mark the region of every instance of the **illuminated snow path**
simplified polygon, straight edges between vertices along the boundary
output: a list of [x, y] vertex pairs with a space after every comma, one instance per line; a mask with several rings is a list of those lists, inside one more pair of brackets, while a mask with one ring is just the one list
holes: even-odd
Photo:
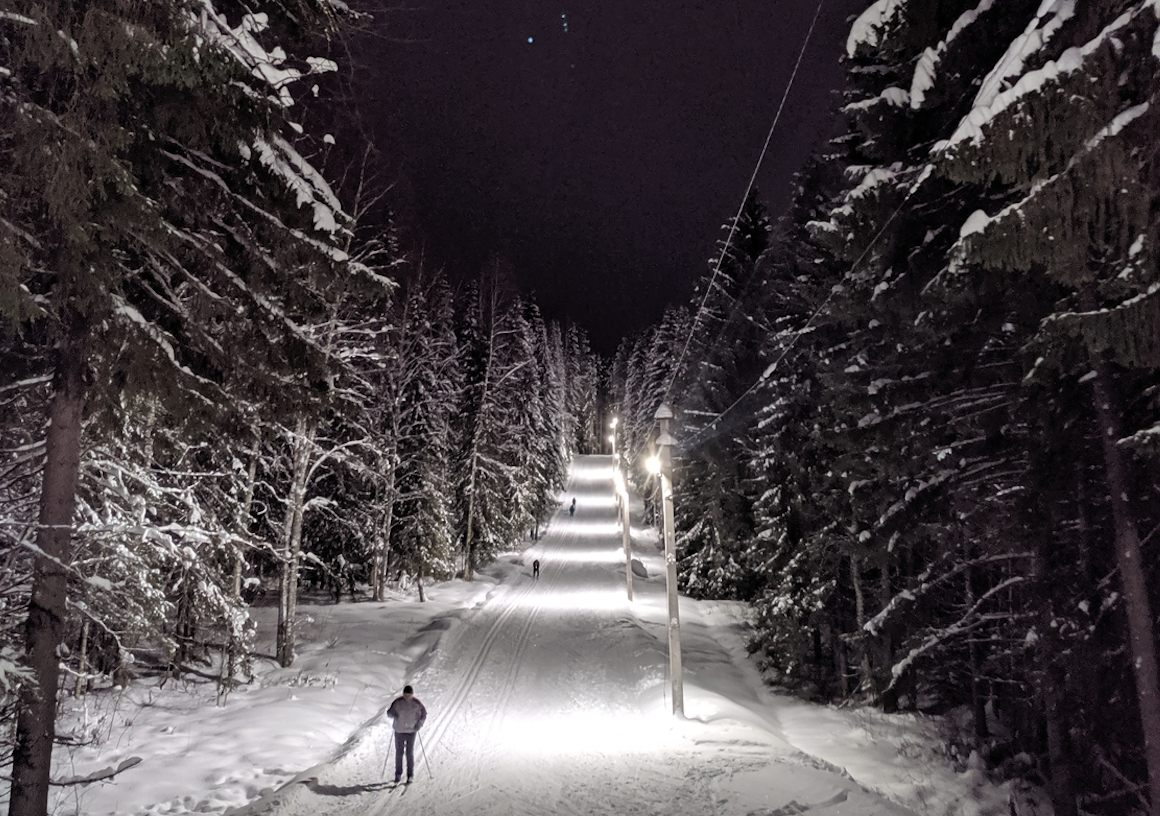
[[[664, 626], [665, 597], [661, 558], [651, 546], [643, 558], [653, 578], [635, 581], [635, 602], [625, 599], [624, 565], [611, 483], [610, 457], [578, 457], [560, 508], [544, 536], [521, 555], [522, 568], [497, 585], [486, 603], [444, 636], [428, 664], [417, 664], [410, 680], [431, 714], [421, 734], [432, 776], [417, 743], [415, 783], [406, 789], [387, 790], [382, 771], [391, 740], [388, 726], [378, 725], [352, 740], [336, 760], [311, 770], [311, 779], [285, 787], [270, 813], [279, 816], [407, 816], [612, 815], [751, 816], [909, 814], [860, 788], [840, 772], [797, 751], [778, 735], [777, 709], [751, 667], [733, 663], [740, 633], [696, 616], [682, 617], [686, 720], [671, 715]], [[532, 559], [541, 559], [541, 579], [531, 579]], [[576, 496], [577, 514], [570, 518], [566, 504]], [[392, 754], [386, 776], [394, 775]]]

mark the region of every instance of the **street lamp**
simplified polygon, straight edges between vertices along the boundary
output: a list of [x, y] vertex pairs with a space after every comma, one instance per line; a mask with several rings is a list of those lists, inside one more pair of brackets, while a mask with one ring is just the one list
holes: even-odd
[[[666, 582], [668, 601], [668, 641], [672, 687], [673, 713], [683, 715], [683, 685], [681, 651], [679, 604], [678, 600], [674, 524], [674, 509], [671, 478], [671, 446], [676, 442], [669, 432], [669, 423], [674, 415], [667, 404], [662, 403], [654, 415], [661, 427], [656, 441], [659, 453], [654, 457], [656, 470], [660, 477], [663, 509], [663, 530], [665, 550]], [[654, 467], [650, 459], [650, 470]]]

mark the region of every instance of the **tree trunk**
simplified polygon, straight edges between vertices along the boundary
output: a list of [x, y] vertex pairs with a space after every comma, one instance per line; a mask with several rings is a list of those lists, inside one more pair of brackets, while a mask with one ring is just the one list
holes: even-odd
[[[1057, 661], [1059, 644], [1054, 638], [1040, 637], [1033, 663], [1042, 667], [1041, 672], [1033, 672], [1032, 676], [1039, 675], [1038, 683], [1043, 703], [1043, 715], [1050, 771], [1047, 784], [1055, 816], [1077, 816], [1077, 806], [1074, 771], [1068, 737], [1066, 705], [1066, 671]], [[1032, 577], [1036, 584], [1044, 584], [1052, 580], [1047, 564], [1047, 554], [1054, 543], [1051, 534], [1058, 526], [1050, 505], [1043, 513], [1045, 521], [1041, 529], [1046, 535], [1041, 536], [1032, 563]], [[1039, 626], [1045, 634], [1052, 631], [1051, 623], [1056, 617], [1054, 604], [1049, 602], [1042, 610]]]
[[373, 565], [374, 585], [372, 589], [372, 595], [375, 601], [382, 601], [384, 597], [384, 591], [388, 579], [390, 540], [394, 521], [395, 487], [396, 472], [393, 464], [387, 477], [385, 509], [385, 516], [381, 534], [381, 542], [376, 552]]
[[857, 637], [861, 654], [859, 662], [861, 675], [858, 688], [868, 692], [872, 695], [876, 695], [876, 684], [873, 675], [869, 652], [869, 635], [864, 631], [865, 620], [865, 601], [861, 578], [861, 560], [857, 554], [850, 554], [850, 561], [851, 579], [855, 593]]
[[[986, 704], [982, 675], [980, 647], [977, 639], [971, 635], [969, 646], [969, 657], [971, 672], [971, 692], [975, 745], [976, 749], [982, 754], [990, 735], [987, 721]], [[974, 607], [976, 600], [973, 581], [973, 569], [968, 565], [964, 575], [965, 608], [970, 609]], [[969, 559], [974, 555], [969, 549], [965, 555]]]
[[[879, 687], [885, 687], [880, 700], [884, 713], [897, 713], [899, 706], [899, 699], [911, 684], [908, 680], [908, 676], [913, 672], [913, 667], [906, 669], [906, 677], [900, 677], [896, 683], [890, 675], [894, 661], [894, 646], [890, 626], [881, 629], [876, 637], [878, 644], [877, 659], [878, 671], [883, 674], [879, 682]], [[889, 565], [884, 560], [880, 568], [879, 593], [877, 601], [878, 609], [884, 609], [890, 602], [893, 595]]]
[[839, 683], [839, 696], [843, 701], [849, 696], [848, 675], [849, 671], [845, 647], [836, 625], [831, 625], [831, 639], [836, 670]]
[[37, 682], [21, 686], [14, 748], [9, 816], [43, 816], [47, 813], [50, 772], [60, 669], [58, 651], [62, 643], [66, 606], [67, 578], [66, 571], [72, 559], [72, 527], [80, 459], [80, 436], [85, 397], [83, 358], [65, 348], [55, 376], [50, 422], [46, 436], [46, 447], [36, 543], [39, 551], [34, 561], [31, 594], [25, 631], [27, 661]]
[[91, 621], [86, 618], [82, 625], [78, 672], [76, 680], [75, 696], [79, 698], [85, 694], [87, 689], [87, 682], [86, 675], [88, 671], [88, 666], [87, 655]]
[[474, 577], [474, 563], [473, 530], [475, 503], [474, 493], [475, 471], [474, 457], [469, 485], [468, 506], [464, 551], [465, 560], [464, 571], [464, 580], [470, 582]]
[[1098, 354], [1092, 354], [1096, 375], [1093, 379], [1094, 393], [1099, 420], [1106, 471], [1105, 476], [1110, 495], [1115, 533], [1115, 546], [1128, 620], [1130, 651], [1136, 684], [1151, 802], [1150, 816], [1160, 816], [1160, 682], [1148, 590], [1145, 577], [1139, 536], [1129, 503], [1129, 477], [1123, 451], [1116, 445], [1121, 435], [1121, 420], [1112, 403], [1112, 384], [1108, 364]]
[[313, 430], [308, 434], [305, 418], [299, 418], [292, 442], [292, 479], [288, 495], [283, 535], [277, 638], [277, 658], [281, 666], [286, 667], [292, 664], [295, 654], [294, 618], [296, 613], [302, 522], [306, 492], [306, 485], [313, 439]]
[[1073, 765], [1067, 732], [1068, 717], [1064, 710], [1065, 706], [1064, 696], [1065, 692], [1064, 678], [1058, 668], [1051, 665], [1048, 658], [1044, 676], [1044, 703], [1050, 772], [1049, 789], [1055, 816], [1077, 816], [1078, 810]]
[[[247, 472], [247, 480], [242, 505], [237, 523], [239, 536], [245, 537], [249, 535], [252, 519], [251, 514], [256, 482], [258, 460], [261, 452], [261, 433], [259, 429], [255, 435]], [[241, 650], [238, 636], [233, 625], [228, 624], [226, 653], [223, 660], [221, 677], [219, 683], [218, 705], [224, 702], [224, 693], [230, 686], [237, 672], [238, 660]], [[242, 570], [244, 563], [243, 553], [239, 550], [234, 552], [231, 591], [231, 596], [235, 609], [241, 609]]]

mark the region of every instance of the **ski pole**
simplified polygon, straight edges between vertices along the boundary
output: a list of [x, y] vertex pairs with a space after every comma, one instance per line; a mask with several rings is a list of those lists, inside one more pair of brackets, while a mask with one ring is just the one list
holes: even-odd
[[428, 771], [429, 779], [433, 779], [433, 775], [430, 768], [429, 762], [421, 736], [421, 733], [417, 731], [416, 734], [419, 742], [425, 765]]
[[385, 777], [387, 769], [387, 765], [391, 754], [391, 748], [394, 741], [392, 732], [390, 739], [388, 743], [388, 750], [385, 756], [383, 768], [380, 776]]

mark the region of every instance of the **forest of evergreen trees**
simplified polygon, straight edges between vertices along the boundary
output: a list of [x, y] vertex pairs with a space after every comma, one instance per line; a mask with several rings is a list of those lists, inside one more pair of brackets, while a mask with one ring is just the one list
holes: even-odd
[[844, 132], [802, 170], [791, 210], [772, 220], [755, 190], [724, 229], [720, 255], [689, 302], [620, 347], [604, 379], [582, 329], [546, 321], [497, 260], [463, 283], [424, 266], [382, 204], [383, 192], [321, 108], [342, 74], [345, 34], [360, 16], [336, 1], [0, 0], [0, 720], [0, 758], [12, 777], [11, 813], [45, 813], [57, 694], [81, 692], [92, 679], [213, 671], [224, 694], [248, 673], [251, 604], [278, 604], [278, 660], [294, 662], [294, 613], [302, 587], [381, 595], [392, 580], [466, 577], [552, 512], [571, 453], [599, 450], [601, 388], [618, 407], [618, 448], [637, 464], [651, 447], [659, 404], [675, 410], [677, 522], [682, 588], [693, 596], [742, 599], [754, 607], [753, 651], [774, 681], [808, 698], [948, 715], [948, 754], [1048, 788], [1058, 815], [1160, 813], [1160, 680], [1157, 669], [1160, 392], [1160, 165], [1160, 2], [1144, 0], [877, 0], [853, 23], [845, 60]]
[[344, 4], [313, 0], [256, 4], [205, 0], [0, 3], [0, 575], [0, 761], [12, 781], [11, 814], [45, 814], [58, 694], [82, 692], [95, 678], [123, 682], [143, 673], [217, 675], [222, 695], [247, 678], [253, 631], [246, 609], [255, 602], [278, 604], [277, 658], [285, 667], [295, 660], [294, 614], [302, 588], [330, 589], [336, 599], [359, 584], [378, 599], [392, 581], [464, 577], [520, 541], [555, 509], [572, 453], [598, 450], [597, 390], [599, 365], [581, 328], [544, 321], [534, 301], [517, 292], [499, 259], [468, 282], [451, 282], [404, 247], [366, 162], [335, 167], [333, 124], [319, 107], [339, 74], [344, 37], [361, 19]]
[[886, 709], [950, 714], [966, 727], [947, 738], [951, 755], [1048, 788], [1057, 815], [1160, 813], [1160, 698], [1156, 654], [1156, 614], [1160, 604], [1160, 495], [1156, 441], [1160, 436], [1160, 151], [1160, 5], [1152, 0], [878, 0], [853, 25], [845, 57], [844, 132], [799, 174], [794, 205], [773, 224], [755, 193], [725, 227], [724, 251], [686, 308], [672, 308], [659, 325], [622, 345], [612, 366], [612, 399], [621, 414], [619, 445], [636, 459], [651, 445], [654, 412], [667, 401], [677, 415], [676, 524], [682, 587], [695, 596], [745, 599], [754, 608], [754, 651], [775, 681], [815, 701], [872, 702]]

